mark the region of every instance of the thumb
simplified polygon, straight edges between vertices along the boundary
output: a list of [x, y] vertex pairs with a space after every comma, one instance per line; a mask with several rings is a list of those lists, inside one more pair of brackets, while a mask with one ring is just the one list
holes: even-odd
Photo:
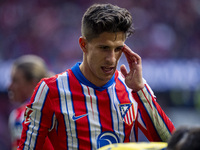
[[127, 74], [127, 70], [124, 64], [120, 66], [120, 70], [121, 72], [124, 76], [125, 77], [126, 77], [128, 73]]

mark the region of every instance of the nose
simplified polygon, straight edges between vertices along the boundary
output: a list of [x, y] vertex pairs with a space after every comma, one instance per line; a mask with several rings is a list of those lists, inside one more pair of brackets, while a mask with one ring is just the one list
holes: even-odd
[[106, 55], [106, 61], [112, 63], [114, 63], [116, 60], [116, 54], [114, 49], [112, 50], [110, 50]]

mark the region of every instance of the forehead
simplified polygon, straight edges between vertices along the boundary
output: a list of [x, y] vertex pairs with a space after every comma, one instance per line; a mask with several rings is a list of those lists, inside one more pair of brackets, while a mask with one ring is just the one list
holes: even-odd
[[19, 79], [20, 78], [24, 78], [24, 73], [21, 69], [14, 67], [13, 66], [12, 73], [12, 78]]
[[111, 32], [105, 32], [101, 33], [98, 37], [95, 38], [90, 42], [94, 43], [96, 42], [100, 44], [100, 43], [102, 44], [117, 43], [121, 44], [125, 42], [125, 33], [121, 32], [109, 33]]

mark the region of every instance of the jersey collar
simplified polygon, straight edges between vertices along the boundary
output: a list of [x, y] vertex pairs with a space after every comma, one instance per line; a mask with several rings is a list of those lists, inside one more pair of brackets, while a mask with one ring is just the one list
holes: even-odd
[[85, 78], [85, 77], [82, 73], [79, 67], [81, 63], [79, 62], [75, 64], [71, 69], [76, 78], [83, 84], [87, 86], [89, 86], [97, 90], [102, 91], [105, 89], [106, 89], [114, 83], [114, 79], [115, 73], [112, 77], [104, 86], [100, 87], [99, 87], [95, 85]]

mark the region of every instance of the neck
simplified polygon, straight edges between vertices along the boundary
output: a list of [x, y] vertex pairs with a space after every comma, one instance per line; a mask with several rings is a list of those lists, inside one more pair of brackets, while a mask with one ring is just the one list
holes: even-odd
[[[109, 81], [103, 81], [99, 79], [93, 79], [93, 77], [91, 76], [93, 76], [91, 71], [88, 70], [85, 66], [84, 62], [82, 62], [79, 67], [80, 69], [80, 70], [86, 79], [96, 86], [99, 87], [101, 87], [107, 83]], [[92, 74], [89, 73], [90, 71], [91, 73]]]

